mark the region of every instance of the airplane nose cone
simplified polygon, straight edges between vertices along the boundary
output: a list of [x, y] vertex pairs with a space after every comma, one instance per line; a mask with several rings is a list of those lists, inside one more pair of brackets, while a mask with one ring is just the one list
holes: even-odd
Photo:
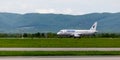
[[59, 33], [58, 31], [57, 35], [61, 34]]
[[57, 35], [61, 35], [61, 32], [58, 32]]

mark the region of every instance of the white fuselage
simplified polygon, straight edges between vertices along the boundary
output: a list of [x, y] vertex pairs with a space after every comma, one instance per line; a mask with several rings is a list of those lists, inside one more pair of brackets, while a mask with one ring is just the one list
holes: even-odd
[[59, 35], [76, 35], [74, 34], [83, 35], [88, 35], [93, 34], [97, 32], [96, 30], [69, 30], [65, 29], [67, 30], [61, 30], [56, 34]]
[[70, 29], [65, 29], [61, 30], [56, 34], [59, 35], [68, 35], [76, 37], [80, 37], [82, 35], [91, 35], [97, 32], [96, 30], [97, 24], [97, 22], [95, 22], [89, 30], [82, 30]]

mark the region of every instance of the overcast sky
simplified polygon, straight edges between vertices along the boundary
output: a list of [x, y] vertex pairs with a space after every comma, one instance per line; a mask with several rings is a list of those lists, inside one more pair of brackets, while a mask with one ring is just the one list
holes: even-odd
[[98, 12], [100, 13], [105, 12], [109, 12], [113, 13], [120, 12], [120, 0], [0, 0], [0, 12], [6, 12], [19, 13], [23, 13], [21, 14], [26, 13], [49, 13], [64, 14], [72, 14], [76, 15], [76, 14], [78, 15], [92, 13]]

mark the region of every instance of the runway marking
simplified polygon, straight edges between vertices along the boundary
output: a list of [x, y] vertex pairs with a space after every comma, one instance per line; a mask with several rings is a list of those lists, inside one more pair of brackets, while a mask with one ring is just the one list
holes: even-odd
[[71, 56], [65, 57], [66, 56], [61, 57], [57, 56], [58, 57], [53, 56], [55, 57], [50, 57], [46, 56], [45, 58], [45, 56], [39, 57], [41, 56], [34, 57], [36, 56], [24, 57], [20, 56], [22, 57], [0, 57], [0, 60], [120, 60], [120, 57], [118, 56], [80, 56], [82, 57], [78, 56], [80, 57]]
[[120, 48], [0, 48], [0, 51], [120, 51]]

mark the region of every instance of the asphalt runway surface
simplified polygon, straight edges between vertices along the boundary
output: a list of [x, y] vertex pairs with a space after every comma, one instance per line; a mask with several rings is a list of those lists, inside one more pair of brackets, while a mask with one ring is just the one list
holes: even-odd
[[120, 51], [120, 48], [0, 48], [0, 51]]
[[22, 57], [0, 57], [0, 60], [120, 60], [120, 56], [70, 56], [64, 57], [66, 56], [40, 56], [34, 57], [36, 56], [30, 56], [26, 57], [20, 56]]

